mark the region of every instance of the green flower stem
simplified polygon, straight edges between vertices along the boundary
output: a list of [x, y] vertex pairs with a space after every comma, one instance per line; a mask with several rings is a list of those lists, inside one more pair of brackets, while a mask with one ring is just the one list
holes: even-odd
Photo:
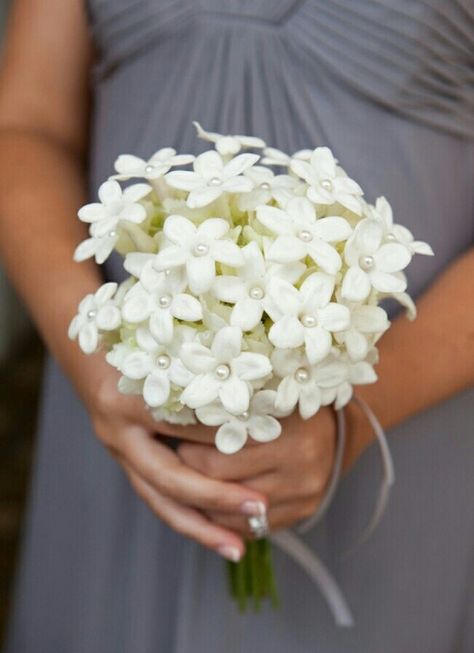
[[260, 610], [262, 601], [268, 599], [273, 608], [277, 608], [279, 604], [271, 553], [271, 542], [266, 539], [247, 541], [246, 546], [246, 555], [237, 563], [227, 562], [230, 594], [236, 602], [241, 612], [245, 612], [251, 602], [256, 612]]

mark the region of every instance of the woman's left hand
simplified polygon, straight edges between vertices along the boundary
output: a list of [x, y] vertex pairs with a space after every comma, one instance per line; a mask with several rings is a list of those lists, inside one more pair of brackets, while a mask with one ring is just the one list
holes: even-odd
[[[333, 467], [336, 447], [336, 420], [332, 408], [323, 408], [310, 420], [302, 420], [296, 413], [282, 420], [283, 432], [279, 438], [269, 443], [256, 443], [249, 440], [246, 446], [236, 454], [228, 455], [221, 453], [212, 445], [182, 442], [177, 453], [187, 465], [212, 478], [229, 481], [237, 481], [264, 494], [268, 498], [267, 512], [270, 531], [289, 527], [313, 514], [323, 499]], [[246, 517], [218, 512], [207, 513], [214, 522], [234, 530], [248, 538], [253, 537]]]

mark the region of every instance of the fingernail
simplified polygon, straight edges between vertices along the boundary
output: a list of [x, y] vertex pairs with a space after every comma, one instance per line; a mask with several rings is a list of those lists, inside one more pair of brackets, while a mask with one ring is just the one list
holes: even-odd
[[261, 516], [266, 514], [266, 505], [261, 501], [247, 500], [242, 503], [241, 508], [241, 512], [246, 515], [253, 516]]
[[234, 562], [238, 562], [241, 558], [241, 554], [238, 548], [231, 546], [227, 545], [223, 545], [217, 549], [218, 553], [225, 558]]

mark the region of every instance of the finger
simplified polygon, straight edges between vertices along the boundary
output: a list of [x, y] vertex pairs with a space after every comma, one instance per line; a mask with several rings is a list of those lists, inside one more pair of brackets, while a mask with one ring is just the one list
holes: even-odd
[[[319, 505], [319, 501], [314, 499], [288, 502], [269, 509], [267, 516], [270, 534], [279, 530], [291, 527], [314, 514]], [[220, 512], [206, 512], [207, 517], [214, 523], [225, 528], [230, 529], [234, 532], [239, 533], [244, 539], [253, 539], [254, 535], [249, 524], [249, 518]]]
[[303, 467], [296, 475], [293, 470], [279, 470], [251, 478], [245, 479], [245, 486], [262, 493], [268, 498], [270, 507], [275, 507], [279, 504], [293, 501], [297, 501], [314, 498], [318, 498], [324, 494], [328, 480], [326, 472], [318, 470], [317, 468], [307, 469]]
[[155, 420], [153, 424], [153, 428], [156, 432], [185, 441], [200, 443], [214, 446], [216, 429], [198, 423], [198, 424], [184, 426], [172, 424], [162, 421], [157, 421]]
[[275, 443], [259, 443], [251, 447], [246, 447], [234, 454], [229, 455], [219, 452], [215, 447], [190, 443], [181, 443], [177, 454], [187, 465], [212, 478], [231, 481], [236, 481], [270, 472], [278, 467], [281, 447], [271, 446]]
[[243, 539], [230, 529], [213, 523], [201, 513], [194, 509], [184, 506], [162, 495], [145, 481], [128, 466], [123, 464], [132, 486], [140, 498], [146, 503], [153, 513], [174, 530], [184, 536], [194, 540], [203, 546], [218, 553], [225, 558], [236, 561], [241, 558], [245, 550]]
[[248, 507], [253, 504], [266, 505], [267, 499], [263, 494], [255, 490], [249, 489], [242, 485], [210, 479], [185, 465], [171, 449], [152, 438], [149, 433], [139, 427], [130, 427], [122, 438], [121, 447], [121, 454], [129, 466], [141, 477], [160, 493], [181, 503], [202, 509], [215, 510], [221, 510], [225, 512], [239, 512], [248, 511]]

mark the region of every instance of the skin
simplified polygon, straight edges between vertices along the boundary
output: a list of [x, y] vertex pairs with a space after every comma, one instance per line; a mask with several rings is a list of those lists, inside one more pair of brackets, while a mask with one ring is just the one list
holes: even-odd
[[[73, 248], [86, 236], [85, 226], [74, 217], [86, 198], [84, 169], [87, 155], [89, 107], [88, 78], [93, 55], [81, 0], [15, 0], [0, 81], [0, 252], [7, 270], [49, 348], [87, 408], [98, 438], [122, 466], [134, 489], [156, 515], [176, 531], [227, 557], [236, 558], [244, 552], [244, 537], [249, 535], [247, 514], [264, 503], [272, 530], [289, 526], [313, 513], [322, 499], [333, 464], [335, 445], [335, 422], [332, 410], [327, 407], [305, 423], [296, 414], [284, 420], [282, 437], [270, 444], [249, 443], [242, 451], [229, 458], [213, 448], [214, 430], [203, 426], [181, 428], [153, 421], [139, 397], [124, 397], [116, 391], [117, 372], [106, 364], [101, 353], [86, 358], [67, 338], [67, 328], [81, 298], [101, 283], [100, 273], [94, 262], [73, 263]], [[412, 325], [401, 316], [380, 342], [379, 383], [358, 389], [358, 394], [368, 402], [386, 429], [472, 385], [474, 374], [474, 311], [466, 312], [465, 303], [474, 273], [474, 254], [472, 250], [460, 257], [438, 278], [419, 303], [419, 319]], [[374, 437], [363, 415], [352, 404], [348, 407], [349, 439], [344, 466], [347, 471]], [[160, 441], [158, 433], [184, 440], [176, 453]], [[51, 17], [62, 29], [51, 30]]]

